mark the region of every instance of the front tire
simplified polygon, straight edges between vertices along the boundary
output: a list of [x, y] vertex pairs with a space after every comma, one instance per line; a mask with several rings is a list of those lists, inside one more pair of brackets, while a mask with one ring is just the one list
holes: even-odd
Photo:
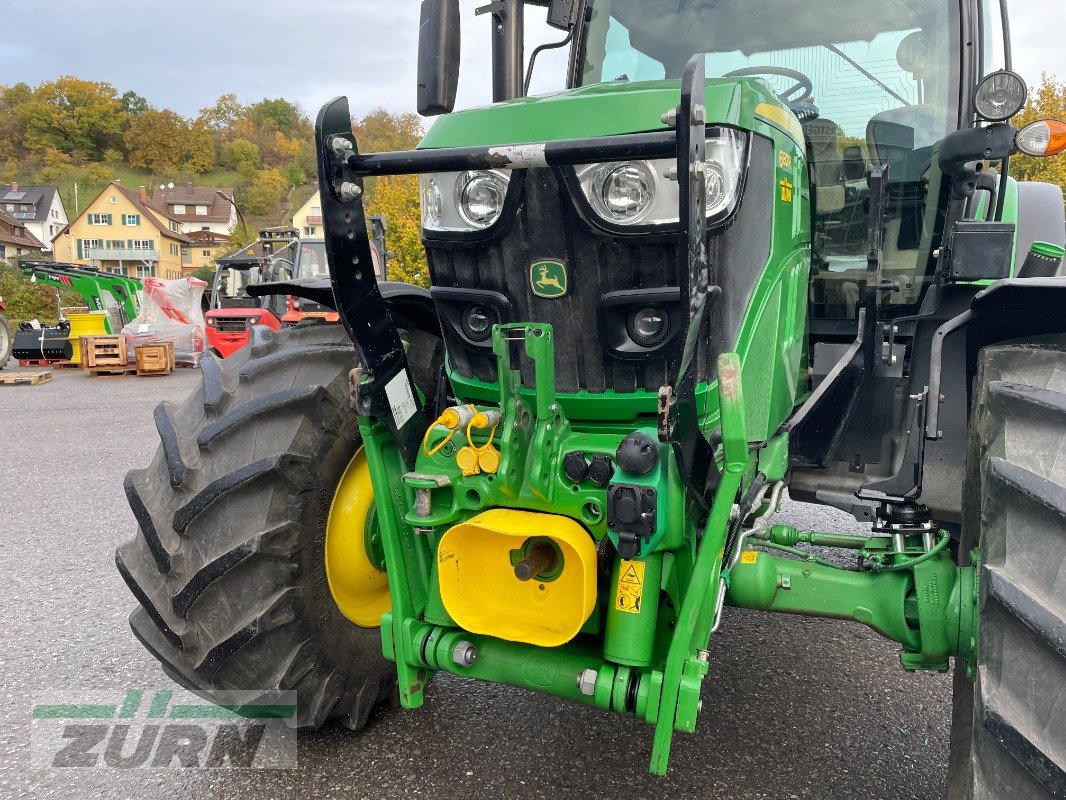
[[158, 405], [154, 416], [162, 444], [149, 468], [129, 472], [124, 487], [139, 528], [137, 536], [115, 553], [119, 571], [140, 605], [129, 618], [135, 634], [176, 682], [189, 689], [295, 690], [298, 728], [316, 728], [335, 717], [355, 730], [363, 725], [375, 704], [393, 694], [395, 669], [382, 655], [379, 628], [357, 626], [343, 616], [329, 589], [324, 551], [327, 520], [338, 484], [360, 445], [356, 418], [348, 404], [348, 372], [356, 363], [355, 351], [338, 324], [275, 331], [255, 327], [250, 344], [224, 361], [210, 356], [202, 361], [203, 383], [184, 403]]
[[975, 385], [964, 501], [964, 525], [959, 557], [967, 564], [973, 545], [980, 546], [980, 624], [976, 680], [970, 681], [964, 659], [956, 659], [948, 787], [948, 800], [982, 800], [988, 799], [1035, 800], [1066, 797], [1066, 485], [1066, 343], [1059, 337], [1046, 341], [989, 346], [981, 352]]

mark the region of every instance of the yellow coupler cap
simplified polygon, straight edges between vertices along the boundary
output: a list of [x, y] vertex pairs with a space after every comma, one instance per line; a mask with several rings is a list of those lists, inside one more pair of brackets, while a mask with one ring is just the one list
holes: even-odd
[[[465, 630], [507, 640], [548, 647], [564, 644], [576, 635], [593, 610], [596, 596], [596, 549], [588, 532], [572, 519], [557, 515], [507, 509], [494, 509], [482, 513], [449, 529], [442, 537], [438, 549], [438, 567], [440, 594], [445, 608], [454, 621]], [[532, 537], [552, 538], [563, 556], [562, 571], [552, 580], [519, 580], [515, 575], [510, 555]]]

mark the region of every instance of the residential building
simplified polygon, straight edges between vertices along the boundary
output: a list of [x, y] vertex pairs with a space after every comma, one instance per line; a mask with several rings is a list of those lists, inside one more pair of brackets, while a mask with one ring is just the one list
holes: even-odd
[[191, 241], [181, 230], [181, 223], [150, 205], [145, 188], [133, 192], [116, 180], [109, 183], [61, 233], [55, 244], [56, 260], [95, 265], [106, 270], [136, 277], [151, 276], [170, 279], [182, 278], [184, 263], [191, 263]]
[[43, 244], [45, 252], [51, 251], [53, 242], [60, 232], [69, 222], [59, 191], [56, 186], [29, 186], [13, 183], [0, 185], [0, 209], [24, 224], [28, 232]]
[[212, 187], [198, 187], [188, 183], [182, 186], [160, 186], [153, 190], [150, 204], [169, 218], [179, 222], [184, 233], [196, 231], [207, 231], [218, 234], [230, 235], [237, 221], [237, 216], [233, 189], [220, 189]]
[[231, 248], [231, 236], [208, 231], [190, 231], [186, 235], [190, 240], [189, 250], [190, 257], [187, 263], [183, 264], [184, 271], [189, 274], [203, 267], [214, 267], [215, 259], [229, 252]]
[[314, 237], [321, 238], [324, 234], [320, 195], [318, 190], [293, 214], [292, 226], [304, 237]]
[[17, 219], [5, 211], [0, 210], [0, 260], [21, 257], [39, 257], [44, 248], [44, 244], [33, 234], [28, 229], [27, 224], [23, 220]]

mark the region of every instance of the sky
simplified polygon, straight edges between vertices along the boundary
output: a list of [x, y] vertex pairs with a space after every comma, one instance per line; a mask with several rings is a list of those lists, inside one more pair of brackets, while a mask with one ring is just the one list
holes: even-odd
[[[348, 95], [354, 116], [382, 106], [398, 113], [415, 110], [415, 63], [419, 0], [255, 0], [249, 3], [226, 0], [141, 0], [123, 3], [75, 0], [0, 0], [5, 31], [0, 40], [0, 85], [24, 81], [33, 85], [66, 74], [112, 83], [120, 93], [132, 89], [158, 107], [168, 107], [190, 117], [228, 91], [247, 104], [265, 97], [283, 97], [297, 102], [311, 118], [324, 103], [338, 95]], [[1054, 0], [1014, 0], [1010, 4], [1015, 69], [1033, 86], [1043, 70], [1066, 81], [1066, 51], [1061, 42], [1061, 20], [1049, 20], [1048, 15], [1065, 16]], [[489, 18], [475, 15], [473, 10], [489, 0], [462, 0], [463, 48], [458, 108], [490, 102]], [[561, 88], [565, 69], [565, 49], [539, 58], [532, 92]], [[543, 24], [544, 8], [531, 7], [527, 13], [527, 53], [537, 44], [558, 39], [562, 33]]]

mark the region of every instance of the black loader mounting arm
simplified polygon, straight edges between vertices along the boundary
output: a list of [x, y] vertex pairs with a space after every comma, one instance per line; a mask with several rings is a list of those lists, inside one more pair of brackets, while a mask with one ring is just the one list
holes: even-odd
[[375, 416], [385, 423], [409, 466], [413, 466], [427, 424], [423, 405], [415, 386], [398, 330], [377, 282], [363, 203], [363, 179], [349, 168], [349, 156], [357, 153], [347, 98], [332, 100], [321, 109], [316, 122], [316, 140], [321, 203], [332, 292], [341, 320], [363, 363], [353, 373], [353, 387], [359, 414]]

